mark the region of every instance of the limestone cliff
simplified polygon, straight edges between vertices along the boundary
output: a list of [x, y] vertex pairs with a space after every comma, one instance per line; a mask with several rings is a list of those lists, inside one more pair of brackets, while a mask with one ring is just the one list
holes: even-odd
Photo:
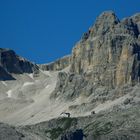
[[[134, 85], [139, 82], [140, 74], [140, 18], [140, 14], [137, 14], [131, 17], [126, 18], [120, 21], [117, 17], [114, 12], [110, 11], [101, 14], [96, 20], [95, 24], [90, 28], [88, 32], [84, 34], [82, 38], [76, 45], [72, 50], [71, 63], [70, 71], [67, 77], [63, 80], [63, 84], [58, 83], [55, 91], [54, 92], [55, 95], [61, 94], [68, 91], [72, 96], [76, 96], [83, 92], [87, 94], [87, 91], [90, 90], [91, 92], [98, 87], [105, 87], [111, 89], [118, 87], [126, 85], [124, 84]], [[79, 82], [74, 83], [75, 80], [78, 74], [81, 77]], [[73, 77], [70, 83], [69, 82], [70, 77]], [[67, 90], [65, 90], [70, 88], [71, 93]], [[81, 78], [84, 80], [81, 82]], [[76, 83], [81, 83], [79, 84]], [[75, 86], [70, 86], [73, 85]], [[62, 94], [65, 95], [67, 94]]]
[[43, 70], [52, 71], [58, 71], [63, 69], [69, 66], [71, 61], [71, 56], [69, 55], [66, 56], [59, 59], [54, 62], [46, 64], [39, 65], [41, 66], [39, 67]]

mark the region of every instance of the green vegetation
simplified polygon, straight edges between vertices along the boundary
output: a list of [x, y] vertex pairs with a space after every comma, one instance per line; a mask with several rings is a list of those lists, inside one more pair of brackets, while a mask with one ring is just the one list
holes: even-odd
[[61, 118], [60, 121], [59, 119], [57, 123], [59, 124], [57, 126], [59, 127], [51, 129], [50, 130], [46, 130], [45, 133], [49, 133], [52, 140], [56, 139], [57, 138], [62, 134], [65, 132], [63, 131], [65, 131], [71, 127], [72, 125], [72, 123], [76, 123], [77, 121], [77, 119], [75, 118]]
[[63, 128], [65, 129], [69, 129], [72, 125], [72, 123], [77, 123], [77, 119], [75, 118], [62, 118], [59, 123], [62, 124], [63, 124]]
[[53, 140], [59, 137], [59, 135], [63, 133], [64, 130], [62, 128], [58, 127], [59, 128], [55, 128], [50, 130], [46, 130], [45, 133], [50, 133], [51, 137], [52, 140]]
[[88, 125], [84, 128], [86, 132], [87, 132], [91, 131], [93, 134], [95, 138], [96, 138], [101, 135], [105, 135], [111, 132], [112, 130], [113, 124], [110, 122], [102, 123], [104, 122], [95, 122], [93, 123]]

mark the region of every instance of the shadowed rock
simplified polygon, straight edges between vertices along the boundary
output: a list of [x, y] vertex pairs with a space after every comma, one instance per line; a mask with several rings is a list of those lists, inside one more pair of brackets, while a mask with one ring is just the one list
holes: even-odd
[[0, 79], [3, 80], [10, 80], [14, 79], [11, 74], [13, 73], [16, 74], [31, 73], [36, 72], [34, 71], [38, 71], [38, 67], [37, 65], [32, 63], [25, 59], [17, 55], [16, 55], [14, 51], [9, 49], [4, 49], [0, 48], [0, 68], [1, 72]]
[[77, 130], [73, 132], [68, 132], [61, 137], [61, 140], [83, 140], [84, 134], [83, 135], [83, 130], [79, 129], [81, 130]]

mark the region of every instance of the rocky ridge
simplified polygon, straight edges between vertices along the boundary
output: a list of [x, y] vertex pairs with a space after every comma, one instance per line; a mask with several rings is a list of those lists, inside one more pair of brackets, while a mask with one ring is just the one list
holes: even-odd
[[59, 59], [54, 62], [48, 64], [44, 64], [38, 65], [41, 67], [39, 68], [45, 71], [59, 71], [69, 66], [71, 62], [71, 57], [72, 56], [69, 55], [65, 56]]
[[4, 49], [0, 48], [0, 69], [1, 73], [0, 78], [2, 80], [12, 80], [14, 79], [11, 74], [13, 73], [14, 74], [32, 73], [38, 70], [38, 66], [37, 65], [32, 63], [25, 59], [17, 55], [16, 54], [13, 50], [8, 49]]

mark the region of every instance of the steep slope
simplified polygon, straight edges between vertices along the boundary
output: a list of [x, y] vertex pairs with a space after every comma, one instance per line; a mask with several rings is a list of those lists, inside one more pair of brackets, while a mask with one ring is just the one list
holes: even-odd
[[35, 125], [27, 126], [23, 127], [24, 130], [30, 132], [34, 134], [38, 134], [44, 140], [48, 140], [49, 138], [52, 140], [139, 140], [140, 134], [140, 122], [139, 124], [140, 119], [139, 117], [140, 115], [139, 104], [132, 105], [130, 108], [128, 104], [124, 108], [120, 108], [120, 106], [117, 106], [112, 109], [113, 110], [101, 112], [87, 117], [71, 118], [60, 118], [51, 120], [48, 122], [43, 122]]
[[[8, 49], [4, 49], [0, 48], [0, 66], [1, 72], [0, 79], [3, 79], [8, 80], [8, 76], [10, 80], [10, 76], [9, 75], [13, 73], [16, 74], [30, 73], [34, 73], [33, 72], [38, 70], [38, 66], [21, 57], [17, 55], [16, 54], [13, 50]], [[7, 77], [6, 75], [7, 72]]]
[[0, 68], [0, 80], [4, 81], [5, 80], [14, 80], [14, 79], [11, 74], [6, 71], [1, 65]]
[[39, 136], [33, 133], [29, 133], [31, 132], [21, 130], [13, 126], [7, 124], [1, 123], [0, 124], [0, 139], [3, 140], [41, 140], [43, 139]]
[[[45, 115], [45, 113], [42, 113], [45, 108], [43, 107], [49, 107], [48, 99], [50, 94], [55, 87], [57, 72], [51, 72], [53, 73], [47, 72], [43, 72], [41, 70], [35, 78], [33, 73], [29, 74], [26, 73], [21, 75], [17, 74], [13, 74], [16, 80], [4, 81], [3, 80], [0, 84], [1, 91], [0, 92], [0, 120], [6, 122], [8, 122], [14, 124], [26, 123], [29, 121], [27, 120], [38, 118], [38, 120], [32, 122], [34, 122], [34, 123], [39, 121], [40, 120], [41, 122], [41, 117]], [[38, 117], [37, 118], [36, 114], [42, 114], [42, 116]]]
[[59, 71], [67, 67], [71, 64], [71, 57], [72, 56], [69, 55], [65, 56], [59, 59], [54, 62], [48, 64], [44, 64], [38, 65], [41, 67], [39, 68], [45, 71]]

